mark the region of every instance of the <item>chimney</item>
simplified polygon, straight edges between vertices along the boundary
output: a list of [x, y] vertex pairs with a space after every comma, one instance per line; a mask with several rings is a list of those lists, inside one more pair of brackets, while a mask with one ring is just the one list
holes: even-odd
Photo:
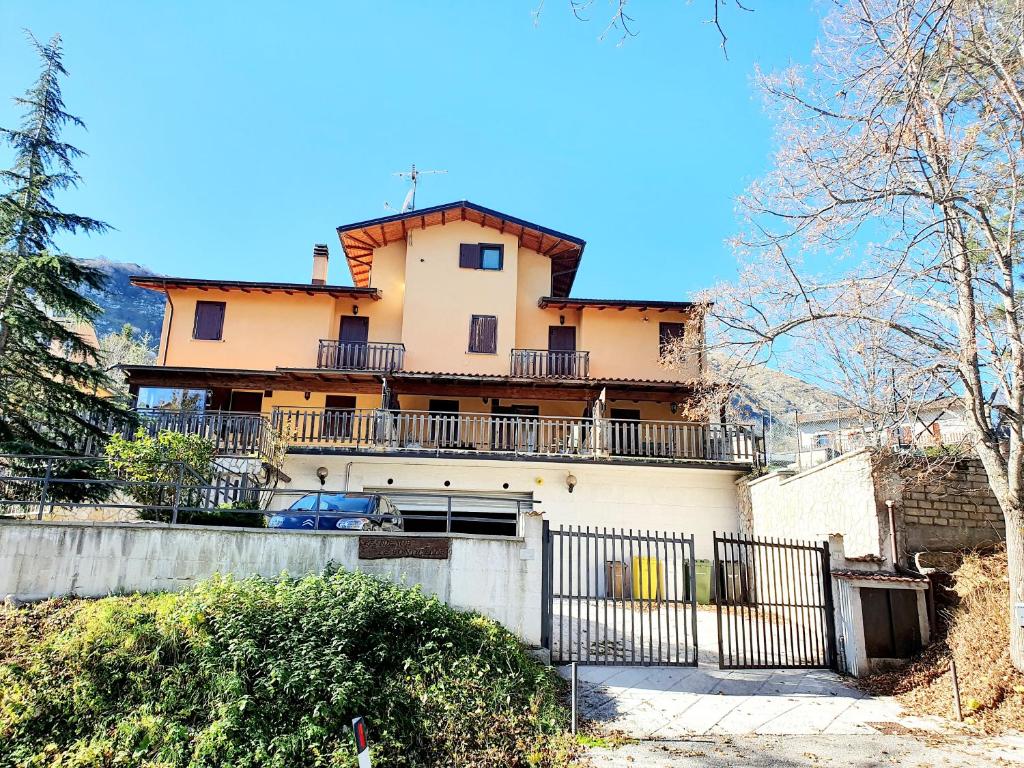
[[323, 285], [327, 283], [328, 271], [329, 253], [327, 244], [314, 244], [313, 252], [312, 285]]

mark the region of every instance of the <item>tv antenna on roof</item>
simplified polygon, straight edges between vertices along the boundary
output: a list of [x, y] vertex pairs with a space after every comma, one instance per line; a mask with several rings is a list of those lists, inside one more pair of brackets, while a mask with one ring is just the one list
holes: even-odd
[[[402, 213], [415, 210], [415, 198], [418, 179], [422, 175], [446, 174], [448, 170], [418, 170], [413, 162], [409, 171], [395, 172], [393, 175], [403, 178], [408, 178], [411, 182], [411, 187], [403, 202], [401, 210]], [[385, 208], [390, 208], [389, 204], [385, 203]]]

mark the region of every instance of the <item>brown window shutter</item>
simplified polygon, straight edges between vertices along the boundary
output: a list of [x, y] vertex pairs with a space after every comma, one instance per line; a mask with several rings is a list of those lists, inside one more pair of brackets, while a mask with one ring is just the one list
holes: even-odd
[[474, 315], [471, 319], [469, 346], [469, 352], [486, 353], [496, 353], [497, 320], [496, 316], [484, 316]]
[[664, 356], [670, 349], [673, 343], [677, 341], [682, 341], [685, 337], [685, 323], [664, 322], [659, 324], [659, 353]]
[[491, 353], [496, 352], [497, 318], [492, 316], [483, 318], [482, 327], [482, 347], [481, 351]]
[[226, 303], [221, 302], [197, 301], [196, 305], [193, 334], [193, 338], [203, 340], [222, 340]]
[[479, 244], [460, 244], [459, 263], [460, 268], [475, 269], [480, 268], [480, 249]]

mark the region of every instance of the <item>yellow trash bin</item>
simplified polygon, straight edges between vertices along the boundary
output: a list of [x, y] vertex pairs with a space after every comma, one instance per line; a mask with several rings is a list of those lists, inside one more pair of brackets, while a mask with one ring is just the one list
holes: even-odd
[[663, 597], [662, 588], [664, 581], [664, 567], [658, 558], [650, 557], [632, 557], [632, 583], [634, 599], [647, 600], [659, 600]]

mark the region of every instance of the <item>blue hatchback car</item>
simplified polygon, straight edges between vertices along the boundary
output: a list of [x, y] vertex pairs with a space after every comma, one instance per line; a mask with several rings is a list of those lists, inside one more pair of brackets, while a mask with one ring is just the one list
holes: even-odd
[[[267, 527], [300, 530], [371, 530], [404, 531], [404, 523], [401, 513], [388, 497], [378, 494], [347, 493], [313, 493], [305, 495], [292, 504], [288, 510], [271, 515]], [[319, 511], [316, 505], [319, 497]]]

